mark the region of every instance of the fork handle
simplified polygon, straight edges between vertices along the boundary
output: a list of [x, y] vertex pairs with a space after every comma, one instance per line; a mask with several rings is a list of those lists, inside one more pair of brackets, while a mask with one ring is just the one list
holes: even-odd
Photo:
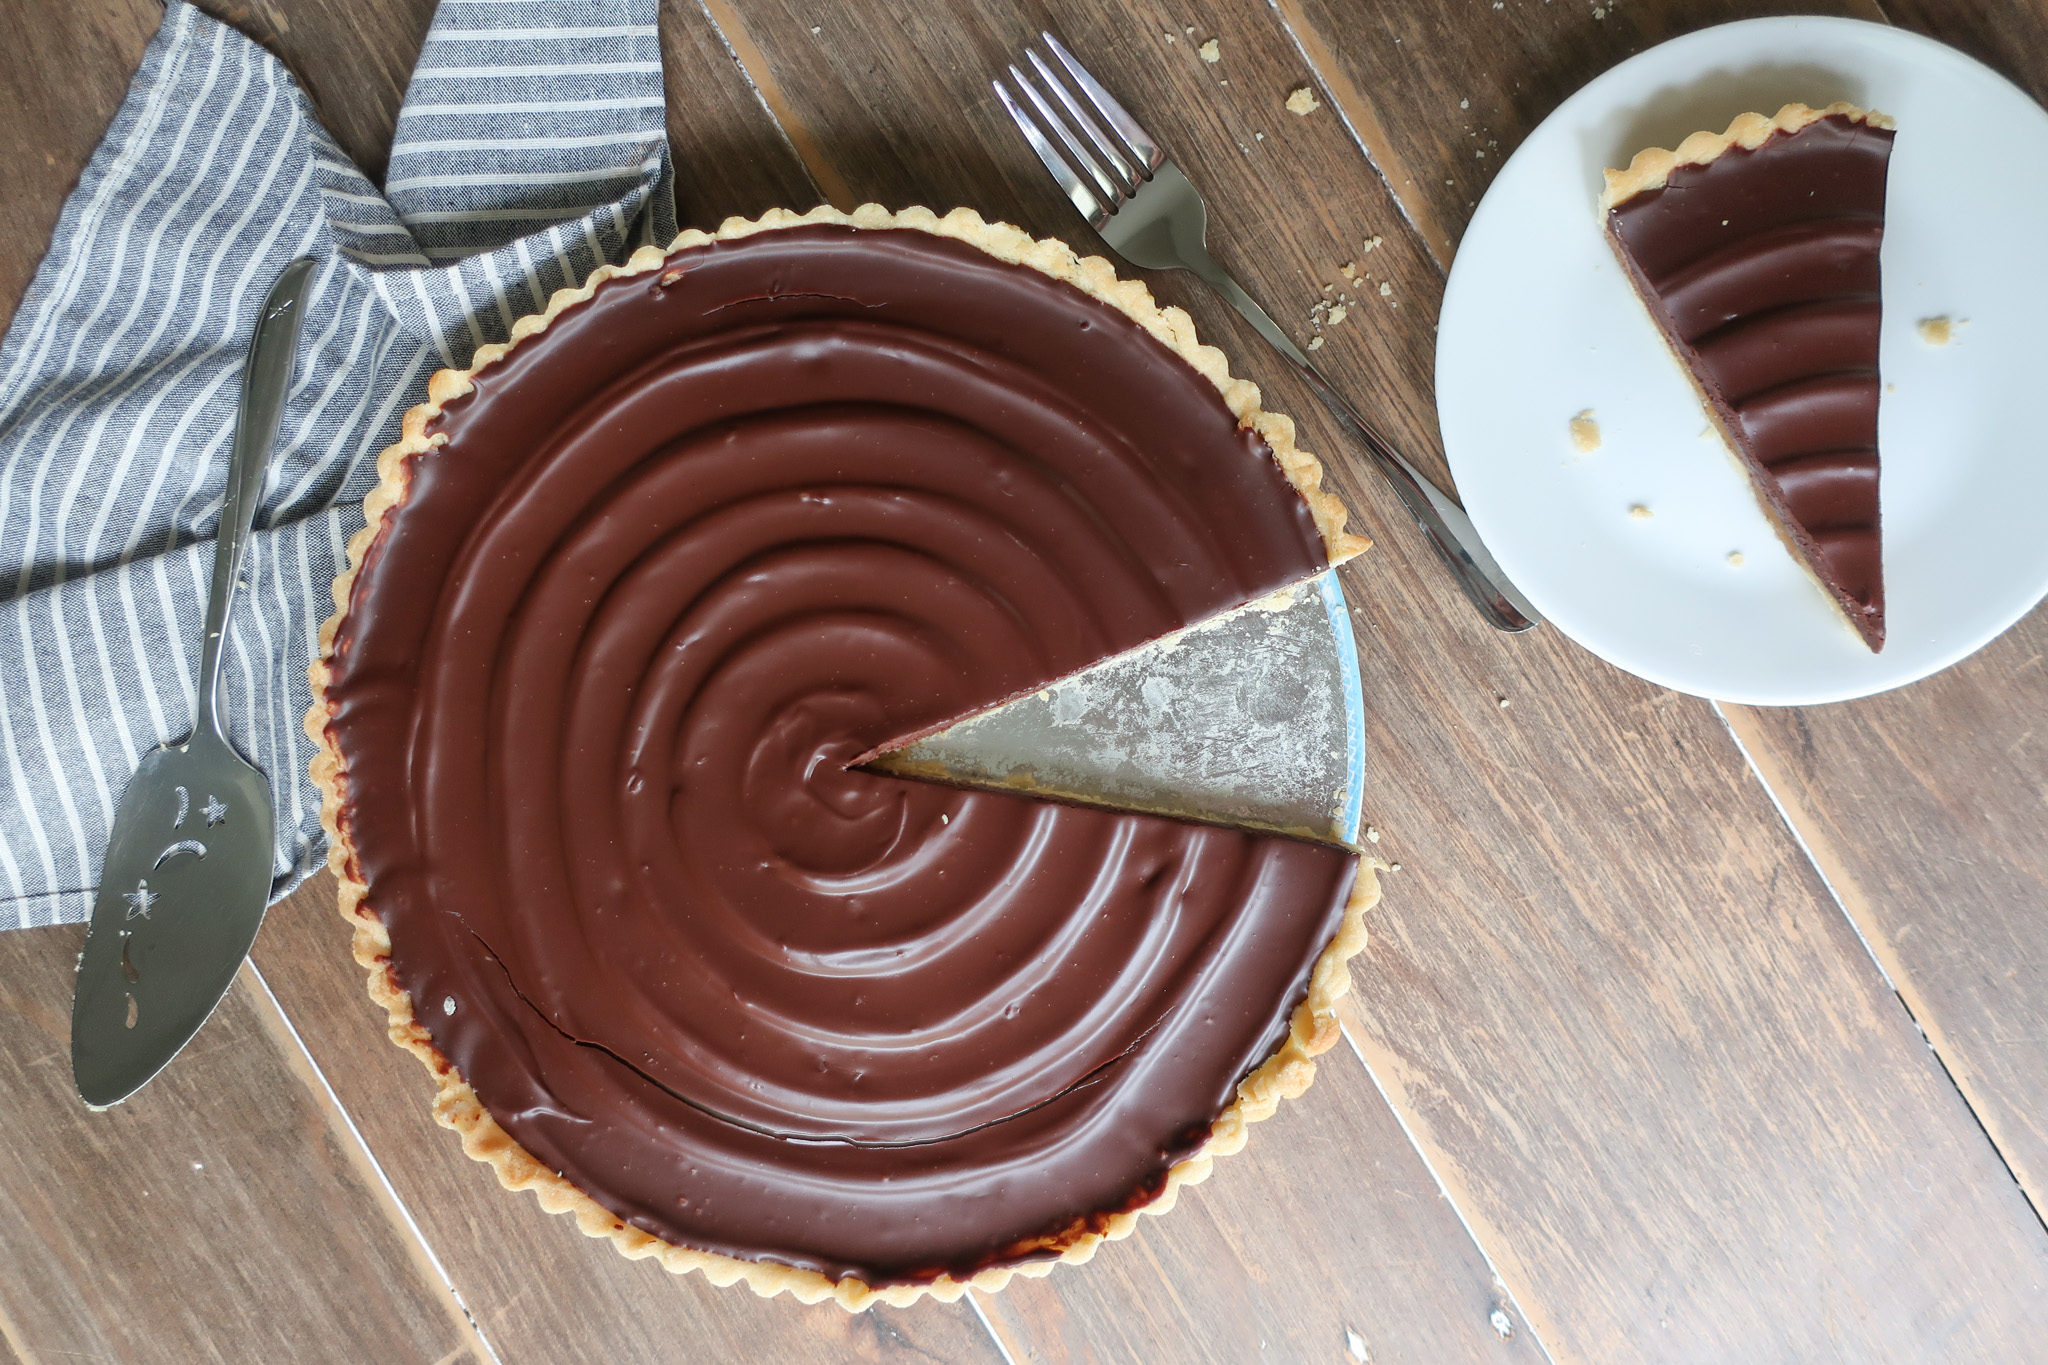
[[1470, 600], [1497, 629], [1510, 633], [1528, 630], [1543, 619], [1500, 570], [1464, 511], [1405, 460], [1329, 382], [1259, 304], [1204, 252], [1188, 260], [1187, 267], [1207, 282], [1293, 364], [1330, 411], [1364, 447], [1445, 560]]

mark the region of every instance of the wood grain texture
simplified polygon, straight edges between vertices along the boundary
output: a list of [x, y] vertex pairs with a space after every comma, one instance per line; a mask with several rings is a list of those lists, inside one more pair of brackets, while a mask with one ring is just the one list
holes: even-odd
[[1163, 1220], [1146, 1220], [1129, 1240], [1104, 1248], [1090, 1264], [1038, 1281], [1015, 1281], [1000, 1294], [981, 1296], [984, 1311], [1018, 1365], [1152, 1365], [1156, 1362], [1342, 1361], [1355, 1333], [1376, 1365], [1540, 1361], [1543, 1354], [1526, 1333], [1502, 1335], [1492, 1315], [1519, 1316], [1473, 1243], [1466, 1237], [1369, 1077], [1341, 1047], [1322, 1061], [1313, 1091], [1259, 1127], [1244, 1153], [1219, 1162], [1210, 1180], [1185, 1192]]
[[[1346, 1026], [1521, 1301], [1501, 1305], [1534, 1324], [1557, 1360], [2030, 1359], [2048, 1327], [2048, 1240], [1708, 708], [1617, 675], [1548, 632], [1505, 640], [1476, 622], [1399, 509], [1243, 325], [1186, 281], [1154, 279], [1302, 428], [1381, 545], [1346, 574], [1364, 641], [1374, 769], [1368, 812], [1396, 861]], [[1441, 472], [1428, 376], [1439, 267], [1493, 166], [1558, 98], [1637, 45], [1766, 5], [1628, 0], [1594, 20], [1591, 3], [1238, 0], [1179, 9], [1155, 4], [705, 2], [759, 82], [752, 89], [700, 8], [673, 0], [662, 21], [687, 222], [815, 199], [961, 203], [1094, 247], [989, 96], [986, 80], [1036, 26], [1054, 23], [1166, 139], [1209, 198], [1217, 254], [1299, 335], [1316, 301], [1355, 296], [1318, 355], [1423, 464]], [[1096, 1260], [981, 1303], [1013, 1360], [1345, 1358], [1341, 1326], [1357, 1329], [1381, 1360], [1533, 1356], [1529, 1334], [1489, 1339], [1493, 1286], [1369, 1081], [1340, 1051], [1324, 1059], [1322, 1080], [1171, 1214]], [[427, 1079], [383, 1039], [322, 878], [273, 914], [256, 951], [266, 981], [504, 1360], [994, 1360], [998, 1349], [967, 1304], [859, 1316], [756, 1299], [630, 1263], [499, 1189], [426, 1116]], [[1891, 700], [1903, 710], [1807, 716], [1804, 737], [1745, 730], [1810, 830], [1883, 828], [1907, 856], [1822, 855], [1832, 872], [1890, 906], [1953, 902], [1896, 933], [1891, 963], [1955, 1037], [1983, 1026], [1982, 1086], [2011, 1090], [2015, 1130], [2041, 1117], [2013, 1021], [2041, 1031], [2027, 938], [2024, 904], [2039, 903], [2039, 767], [2012, 716], [2039, 703], [2038, 618], [1975, 665]], [[302, 73], [353, 155], [375, 169], [426, 17], [425, 0], [257, 0], [244, 17]], [[11, 178], [32, 149], [0, 129], [1, 213], [24, 215], [0, 268], [25, 277], [155, 18], [129, 6], [52, 19], [24, 41], [71, 63], [0, 84], [0, 107], [62, 130], [73, 113], [39, 106], [105, 74], [111, 97], [49, 183]], [[26, 1361], [49, 1322], [115, 1357], [140, 1300], [109, 1295], [75, 1254], [25, 1291], [0, 1278], [0, 1340]], [[319, 1218], [389, 1230], [311, 1089], [285, 1085], [299, 1146], [268, 1135], [258, 1193], [320, 1181]], [[400, 1245], [362, 1231], [316, 1254], [361, 1260], [412, 1289], [369, 1345], [313, 1324], [303, 1338], [368, 1360], [429, 1360], [461, 1347]], [[0, 1175], [0, 1235], [12, 1266], [68, 1245], [36, 1209], [71, 1172]], [[2010, 18], [1961, 0], [1955, 30], [2009, 70], [2026, 70], [2036, 0]], [[0, 1122], [47, 1132], [63, 1113], [50, 1092], [2, 1071]], [[1986, 744], [1937, 753], [1953, 715], [1997, 723], [2010, 760], [1985, 782]], [[5, 1003], [32, 934], [0, 936], [0, 1039], [29, 1016]], [[232, 1047], [204, 1065], [243, 1065], [271, 1044], [252, 1014]], [[1331, 106], [1302, 120], [1279, 107], [1298, 84], [1318, 84]], [[297, 1246], [241, 1271], [259, 1299]], [[1981, 942], [2016, 972], [2009, 987], [1982, 978]], [[27, 1077], [49, 1040], [0, 1052]], [[152, 1152], [206, 1129], [166, 1119]], [[1944, 846], [1977, 864], [1968, 875], [1933, 866]], [[1463, 98], [1481, 119], [1433, 128]], [[1359, 290], [1338, 269], [1353, 260], [1373, 278]], [[1224, 60], [1210, 66], [1193, 49], [1213, 36]]]
[[[1708, 708], [1618, 675], [1549, 631], [1507, 640], [1480, 626], [1384, 491], [1363, 479], [1328, 426], [1284, 377], [1268, 396], [1302, 419], [1309, 447], [1331, 457], [1381, 546], [1348, 573], [1365, 647], [1374, 772], [1368, 807], [1407, 869], [1391, 878], [1373, 946], [1357, 965], [1362, 1046], [1554, 1353], [1565, 1359], [1801, 1358], [1839, 1350], [1878, 1360], [2017, 1350], [2048, 1325], [2048, 1310], [2026, 1290], [2048, 1266], [2048, 1241]], [[1308, 73], [1270, 12], [1249, 3], [1175, 11], [1135, 1], [1110, 7], [965, 5], [834, 26], [795, 4], [750, 6], [741, 17], [813, 141], [860, 198], [972, 203], [1033, 229], [1086, 240], [983, 84], [1033, 26], [1048, 19], [1119, 91], [1208, 193], [1218, 251], [1284, 322], [1298, 327], [1348, 261], [1373, 274], [1361, 309], [1329, 333], [1321, 357], [1416, 452], [1436, 456], [1428, 366], [1440, 275], [1333, 113], [1294, 118], [1279, 103]], [[1557, 60], [1586, 64], [1576, 13], [1460, 59], [1469, 72], [1505, 69], [1511, 46], [1535, 85]], [[1269, 381], [1276, 367], [1212, 301], [1174, 281], [1154, 281], [1254, 376]], [[1448, 94], [1398, 62], [1369, 78], [1392, 105], [1437, 108]], [[1412, 20], [1417, 5], [1356, 6], [1320, 43], [1338, 55], [1374, 14]], [[1439, 222], [1462, 223], [1454, 176], [1433, 208]], [[1362, 1184], [1331, 1196], [1332, 1208], [1377, 1197]], [[1193, 48], [1214, 36], [1223, 59], [1212, 67]], [[1199, 1355], [1200, 1344], [1178, 1336], [1161, 1350]], [[1082, 1290], [1055, 1277], [1045, 1288], [1063, 1299]]]
[[1896, 25], [1934, 37], [1980, 59], [2033, 95], [2037, 101], [2048, 97], [2048, 7], [2042, 0], [1880, 0], [1885, 18]]
[[[1946, 673], [1885, 696], [1838, 706], [1780, 710], [1723, 708], [1862, 932], [2039, 1212], [2048, 1214], [2048, 815], [2048, 612], [2038, 608], [1985, 651]], [[1962, 0], [1885, 0], [1891, 20], [1959, 47], [2015, 80], [2037, 99], [2048, 97], [2048, 2], [1984, 4]]]
[[1878, 20], [1878, 0], [1517, 0], [1497, 5], [1488, 0], [1271, 0], [1277, 12], [1317, 64], [1337, 112], [1345, 118], [1402, 203], [1441, 267], [1448, 268], [1459, 236], [1494, 173], [1539, 121], [1579, 87], [1625, 58], [1674, 36], [1723, 22], [1786, 13], [1823, 13]]
[[[1554, 636], [1485, 670], [1433, 668], [1451, 695], [1411, 686], [1415, 665], [1370, 648], [1366, 680], [1380, 726], [1368, 807], [1386, 855], [1403, 863], [1376, 918], [1374, 951], [1358, 978], [1359, 1039], [1372, 1066], [1557, 1359], [1944, 1359], [2022, 1354], [2048, 1323], [2033, 1286], [2048, 1279], [2048, 1239], [1706, 706], [1618, 677]], [[1382, 592], [1361, 606], [1362, 635], [1380, 644], [1400, 639], [1420, 594]]]
[[271, 912], [256, 948], [255, 962], [449, 1275], [485, 1339], [504, 1365], [592, 1365], [685, 1358], [790, 1362], [998, 1362], [1001, 1354], [969, 1304], [925, 1304], [909, 1310], [878, 1309], [854, 1316], [834, 1306], [759, 1299], [743, 1288], [717, 1289], [698, 1276], [676, 1277], [652, 1262], [627, 1262], [606, 1243], [586, 1239], [568, 1219], [546, 1215], [531, 1196], [502, 1191], [489, 1169], [463, 1155], [456, 1135], [435, 1125], [428, 1110], [435, 1089], [420, 1064], [387, 1041], [382, 1011], [371, 1003], [348, 947], [350, 930], [337, 913], [333, 878], [324, 872]]
[[2041, 610], [1965, 664], [1896, 693], [1851, 704], [1784, 710], [1723, 708], [1844, 905], [2036, 1208], [2048, 1209], [2048, 915], [2048, 615]]
[[418, 1273], [403, 1230], [386, 1221], [321, 1109], [273, 1046], [246, 992], [238, 986], [174, 1065], [131, 1101], [101, 1114], [87, 1110], [72, 1087], [68, 1047], [73, 965], [83, 940], [82, 926], [0, 934], [0, 1168], [0, 1336], [22, 1361], [114, 1360], [182, 1365], [205, 1360], [450, 1362], [473, 1360], [439, 1290]]
[[[1462, 894], [1499, 897], [1495, 942], [1446, 943], [1391, 882], [1380, 943], [1401, 965], [1362, 979], [1361, 1033], [1368, 1056], [1524, 1300], [1554, 1314], [1545, 1340], [1560, 1357], [1779, 1358], [1965, 1359], [2016, 1351], [2039, 1331], [2044, 1239], [1978, 1133], [1799, 853], [1769, 828], [1739, 759], [1717, 740], [1701, 704], [1618, 679], [1600, 691], [1637, 693], [1631, 705], [1604, 705], [1606, 734], [1576, 696], [1599, 667], [1581, 655], [1489, 723], [1573, 733], [1564, 745], [1533, 732], [1397, 761], [1382, 796], [1431, 767], [1485, 777], [1414, 791], [1415, 811], [1386, 821], [1409, 849], [1424, 815], [1433, 859], [1460, 844]], [[1404, 198], [1417, 221], [1461, 225], [1498, 162], [1561, 97], [1629, 52], [1713, 20], [1769, 12], [1769, 6], [1625, 4], [1592, 21], [1580, 6], [1279, 2], [1283, 11], [1344, 73], [1336, 84], [1371, 93]], [[1476, 840], [1470, 800], [1499, 798], [1522, 774], [1528, 810], [1512, 813], [1537, 864], [1510, 867], [1498, 855], [1513, 840]], [[1534, 1107], [1503, 1067], [1533, 1067], [1558, 1098]], [[1928, 844], [1905, 841], [1884, 856], [1920, 864]], [[1531, 1199], [1538, 1174], [1570, 1196]], [[1953, 1253], [1973, 1261], [1978, 1284], [1945, 1264]], [[1514, 71], [1504, 90], [1470, 73]], [[1487, 1151], [1488, 1128], [1511, 1142]], [[1956, 1216], [1957, 1196], [1980, 1211]]]
[[772, 207], [807, 208], [823, 200], [790, 139], [698, 0], [662, 0], [660, 30], [668, 95], [667, 128], [677, 172], [677, 206], [680, 225], [710, 230], [728, 216], [756, 217]]

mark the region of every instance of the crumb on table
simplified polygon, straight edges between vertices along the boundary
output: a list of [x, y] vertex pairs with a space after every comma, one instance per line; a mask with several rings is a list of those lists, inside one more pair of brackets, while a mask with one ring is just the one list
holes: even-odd
[[1212, 38], [1199, 45], [1198, 53], [1206, 63], [1216, 63], [1220, 61], [1220, 44], [1218, 39]]
[[1630, 506], [1629, 511], [1630, 517], [1639, 520], [1651, 519], [1654, 515], [1653, 511], [1645, 504], [1638, 503]]
[[1599, 449], [1601, 444], [1601, 432], [1593, 409], [1588, 408], [1579, 412], [1569, 420], [1568, 429], [1574, 448], [1581, 454], [1590, 454]]
[[1321, 107], [1321, 103], [1315, 96], [1311, 88], [1306, 85], [1291, 92], [1285, 102], [1285, 107], [1291, 112], [1299, 116], [1305, 116]]

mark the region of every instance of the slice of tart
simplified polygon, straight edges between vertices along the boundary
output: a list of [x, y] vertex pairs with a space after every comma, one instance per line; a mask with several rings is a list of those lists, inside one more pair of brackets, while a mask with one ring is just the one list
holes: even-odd
[[1874, 652], [1886, 638], [1879, 499], [1879, 412], [1880, 254], [1893, 123], [1883, 115], [1840, 102], [1818, 110], [1794, 103], [1772, 116], [1744, 113], [1723, 133], [1696, 132], [1672, 151], [1654, 147], [1637, 153], [1626, 171], [1608, 171], [1600, 205], [1609, 239], [1647, 308], [1688, 370], [1711, 415], [1750, 475], [1756, 494], [1784, 540]]
[[1376, 891], [1371, 860], [1331, 842], [902, 779], [856, 760], [1317, 575], [1365, 547], [1291, 431], [1172, 311], [1098, 261], [975, 216], [868, 208], [732, 221], [604, 269], [460, 371], [441, 371], [387, 452], [315, 663], [309, 727], [343, 909], [393, 1032], [438, 1078], [437, 1116], [501, 1177], [633, 1257], [851, 1308], [995, 1288], [1129, 1232], [1311, 1079]]

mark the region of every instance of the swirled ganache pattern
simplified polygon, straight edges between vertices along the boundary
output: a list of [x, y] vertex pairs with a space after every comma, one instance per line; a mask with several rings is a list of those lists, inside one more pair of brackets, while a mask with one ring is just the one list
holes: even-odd
[[889, 1284], [1056, 1252], [1081, 1227], [1149, 1200], [1284, 1032], [1356, 876], [1355, 854], [1301, 841], [886, 778], [849, 761], [1321, 570], [1325, 551], [1303, 501], [1206, 379], [1114, 308], [1051, 278], [927, 232], [809, 226], [682, 250], [661, 271], [615, 278], [492, 367], [430, 427], [446, 444], [412, 461], [406, 495], [369, 550], [333, 648], [329, 733], [347, 766], [342, 822], [419, 1018], [507, 1133], [622, 1219], [676, 1244]]
[[1640, 291], [1746, 464], [1761, 500], [1873, 650], [1881, 648], [1885, 629], [1880, 537], [1878, 430], [1881, 238], [1892, 131], [1859, 113], [1818, 118], [1793, 132], [1774, 132], [1754, 148], [1734, 144], [1704, 164], [1677, 166], [1665, 184], [1615, 205], [1608, 223]]

